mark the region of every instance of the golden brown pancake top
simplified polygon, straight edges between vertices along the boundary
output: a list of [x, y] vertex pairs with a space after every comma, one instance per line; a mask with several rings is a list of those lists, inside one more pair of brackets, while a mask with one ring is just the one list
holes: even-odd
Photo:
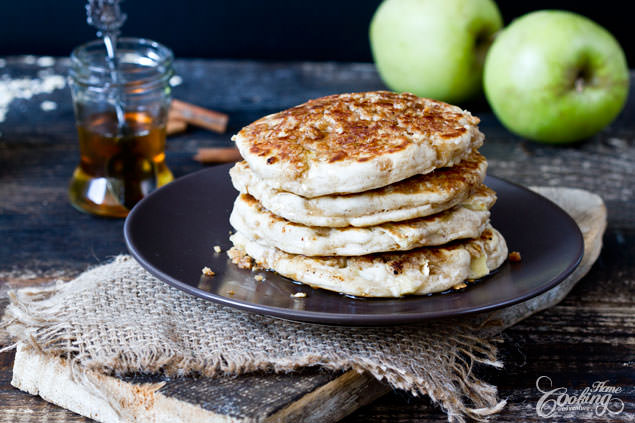
[[401, 151], [413, 143], [430, 142], [432, 136], [443, 139], [459, 137], [467, 131], [466, 125], [477, 126], [479, 119], [455, 106], [405, 93], [400, 94], [384, 91], [333, 95], [312, 100], [287, 110], [263, 117], [242, 129], [237, 135], [248, 143], [250, 153], [265, 158], [270, 165], [280, 160], [292, 165], [301, 171], [305, 170], [309, 161], [327, 162], [331, 163], [344, 160], [363, 162], [385, 154]]

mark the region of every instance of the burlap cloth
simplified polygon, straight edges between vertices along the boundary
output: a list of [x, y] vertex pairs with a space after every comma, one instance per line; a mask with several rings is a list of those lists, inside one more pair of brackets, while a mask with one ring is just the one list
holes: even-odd
[[[12, 337], [45, 353], [69, 358], [78, 378], [85, 368], [116, 375], [138, 372], [181, 376], [195, 374], [211, 376], [221, 373], [237, 374], [258, 370], [288, 371], [307, 366], [321, 366], [328, 369], [367, 372], [393, 386], [416, 395], [427, 395], [447, 413], [449, 421], [464, 422], [466, 417], [482, 420], [502, 409], [507, 401], [497, 399], [497, 388], [474, 375], [473, 366], [479, 364], [501, 368], [502, 364], [497, 358], [497, 334], [506, 326], [531, 313], [495, 313], [426, 323], [414, 326], [375, 328], [332, 327], [299, 323], [243, 312], [193, 297], [161, 282], [144, 270], [130, 256], [119, 256], [110, 263], [89, 270], [70, 282], [47, 287], [27, 288], [9, 292], [11, 302], [5, 313], [4, 323]], [[599, 251], [597, 244], [590, 250], [587, 230], [585, 234], [587, 260], [594, 261]], [[559, 296], [558, 301], [589, 268], [589, 264], [569, 279], [567, 289]], [[601, 240], [603, 226], [593, 235]], [[543, 302], [540, 307], [532, 306], [531, 311], [550, 305]], [[575, 218], [577, 210], [568, 209]], [[584, 224], [582, 214], [577, 221]]]

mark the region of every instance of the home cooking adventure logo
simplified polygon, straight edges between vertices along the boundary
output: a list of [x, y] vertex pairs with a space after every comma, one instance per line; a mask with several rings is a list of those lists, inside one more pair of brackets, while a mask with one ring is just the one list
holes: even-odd
[[622, 388], [608, 384], [608, 380], [604, 381], [596, 381], [590, 386], [585, 387], [582, 391], [578, 391], [569, 393], [567, 387], [554, 387], [551, 379], [547, 376], [540, 376], [536, 381], [536, 387], [542, 394], [536, 405], [536, 411], [539, 417], [548, 418], [560, 413], [581, 412], [589, 412], [598, 417], [608, 417], [617, 415], [624, 411], [624, 403], [617, 395], [622, 392]]

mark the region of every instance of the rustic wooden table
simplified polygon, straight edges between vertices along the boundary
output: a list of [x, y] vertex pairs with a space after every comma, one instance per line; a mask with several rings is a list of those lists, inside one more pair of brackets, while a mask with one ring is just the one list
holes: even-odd
[[[500, 422], [541, 421], [535, 408], [540, 395], [535, 386], [538, 376], [548, 375], [556, 386], [565, 387], [572, 393], [601, 380], [623, 389], [618, 395], [627, 409], [611, 421], [633, 421], [635, 417], [635, 299], [635, 100], [633, 96], [619, 119], [596, 137], [571, 147], [550, 147], [524, 141], [506, 131], [482, 102], [466, 106], [482, 119], [481, 127], [487, 138], [482, 150], [489, 160], [490, 173], [521, 184], [578, 187], [600, 194], [608, 207], [609, 221], [602, 254], [592, 270], [560, 305], [535, 315], [505, 332], [501, 353], [505, 369], [483, 373], [486, 380], [499, 386], [501, 396], [509, 399], [509, 406], [493, 420]], [[92, 217], [75, 211], [67, 201], [67, 182], [79, 158], [69, 87], [54, 88], [61, 80], [53, 75], [66, 75], [68, 61], [25, 57], [0, 59], [0, 294], [9, 286], [18, 287], [46, 282], [56, 278], [67, 279], [126, 250], [122, 234], [123, 221]], [[315, 97], [338, 92], [372, 90], [384, 87], [371, 64], [299, 63], [267, 63], [201, 60], [178, 60], [175, 67], [183, 82], [174, 89], [174, 97], [230, 114], [229, 133], [220, 135], [196, 129], [169, 139], [167, 162], [177, 177], [203, 167], [191, 159], [197, 147], [230, 145], [230, 134], [256, 118]], [[0, 353], [0, 422], [82, 422], [86, 419], [10, 387], [13, 352]], [[348, 417], [346, 422], [421, 422], [446, 421], [445, 415], [426, 401], [395, 391]], [[609, 421], [575, 414], [566, 421]], [[0, 333], [0, 348], [9, 342], [5, 334]], [[0, 310], [7, 302], [1, 294]]]

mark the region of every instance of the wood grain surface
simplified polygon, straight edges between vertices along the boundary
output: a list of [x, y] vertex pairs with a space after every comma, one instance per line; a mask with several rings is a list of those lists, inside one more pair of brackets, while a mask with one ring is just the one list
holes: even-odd
[[[170, 378], [158, 375], [132, 375], [122, 378], [113, 377], [94, 372], [85, 373], [86, 377], [109, 395], [109, 401], [72, 377], [68, 360], [43, 354], [35, 349], [19, 344], [16, 351], [11, 384], [22, 391], [39, 396], [49, 402], [101, 422], [118, 422], [122, 421], [170, 423], [212, 422], [235, 423], [276, 423], [290, 421], [299, 421], [309, 423], [328, 423], [337, 421], [388, 392], [388, 386], [378, 381], [371, 374], [361, 374], [354, 370], [343, 372], [331, 372], [315, 367], [289, 373], [258, 372], [235, 376]], [[119, 412], [111, 404], [120, 404]]]
[[[597, 136], [570, 147], [554, 147], [531, 143], [509, 134], [481, 102], [466, 106], [482, 119], [481, 128], [487, 137], [482, 152], [490, 159], [489, 173], [526, 185], [566, 186], [587, 189], [602, 196], [608, 208], [608, 228], [604, 238], [604, 248], [596, 265], [560, 305], [535, 315], [506, 331], [500, 353], [506, 367], [501, 371], [477, 369], [487, 381], [499, 386], [501, 396], [508, 399], [508, 405], [494, 422], [543, 421], [534, 410], [540, 395], [535, 386], [537, 377], [547, 374], [555, 385], [577, 392], [599, 380], [623, 388], [618, 397], [624, 401], [625, 411], [610, 421], [633, 421], [635, 417], [635, 305], [635, 100], [632, 95], [626, 108], [618, 120]], [[42, 283], [56, 278], [67, 279], [126, 250], [122, 235], [123, 221], [91, 217], [71, 209], [66, 196], [67, 184], [78, 159], [77, 141], [68, 87], [12, 102], [0, 130], [0, 292], [7, 288]], [[229, 137], [240, 127], [261, 116], [325, 94], [384, 88], [370, 64], [298, 63], [274, 63], [180, 60], [175, 65], [184, 82], [173, 91], [176, 98], [229, 114], [230, 120], [226, 135], [193, 129], [168, 141], [167, 163], [177, 177], [203, 167], [191, 158], [199, 147], [230, 146]], [[0, 354], [0, 422], [84, 422], [88, 420], [10, 387], [13, 352]], [[414, 398], [400, 392], [392, 392], [346, 418], [345, 422], [446, 422], [446, 416], [423, 398]], [[34, 78], [43, 70], [25, 58], [8, 58], [0, 73], [3, 79]], [[65, 75], [69, 61], [58, 59], [50, 71]], [[561, 421], [608, 421], [597, 417], [574, 415]], [[56, 102], [57, 109], [45, 112], [40, 104], [45, 100]], [[10, 341], [0, 332], [0, 347]]]

